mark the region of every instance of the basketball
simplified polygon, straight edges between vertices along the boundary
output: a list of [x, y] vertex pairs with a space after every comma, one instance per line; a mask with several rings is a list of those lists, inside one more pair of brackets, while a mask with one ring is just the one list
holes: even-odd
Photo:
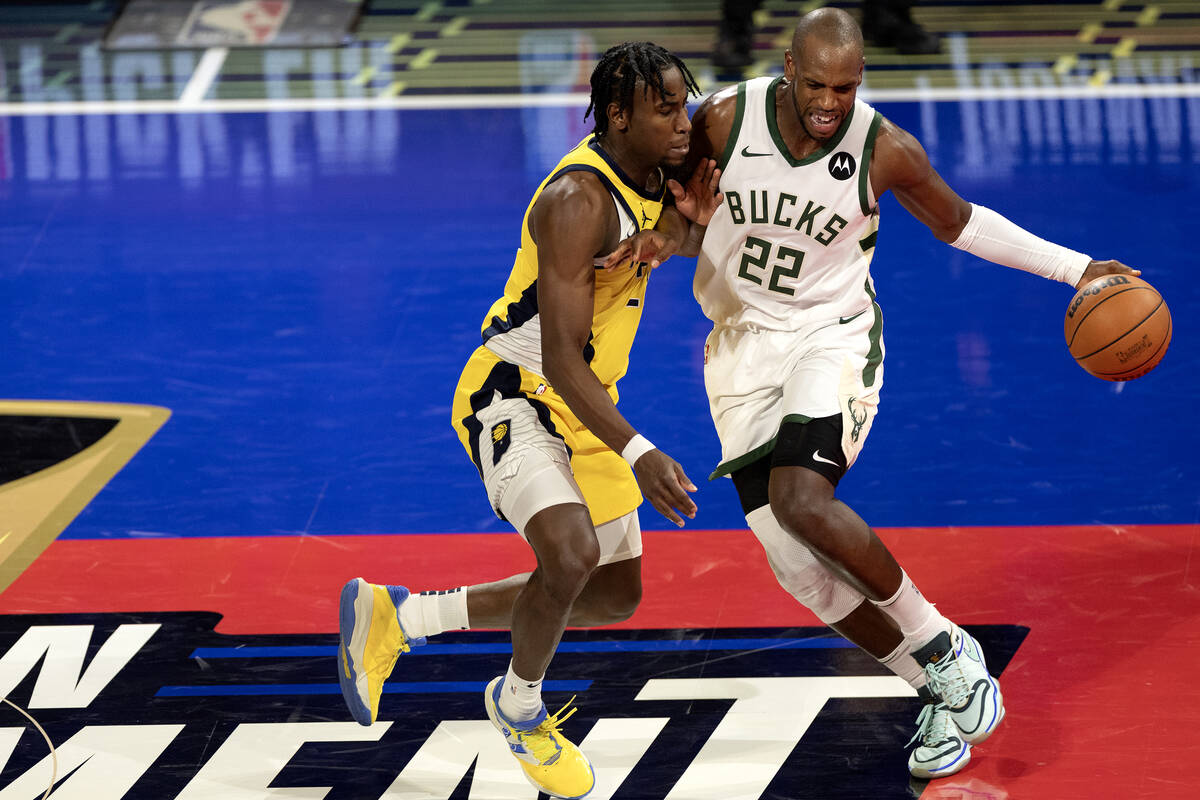
[[1168, 347], [1172, 333], [1172, 321], [1167, 305], [1157, 290], [1147, 282], [1135, 276], [1113, 274], [1095, 279], [1078, 291], [1070, 303], [1064, 320], [1064, 333], [1069, 351], [1079, 365], [1092, 376], [1111, 381], [1126, 381], [1145, 375], [1160, 362]]

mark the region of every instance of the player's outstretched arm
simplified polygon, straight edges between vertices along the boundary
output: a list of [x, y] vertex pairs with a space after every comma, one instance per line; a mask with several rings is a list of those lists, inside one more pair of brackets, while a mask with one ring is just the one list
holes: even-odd
[[676, 254], [686, 238], [688, 223], [678, 212], [671, 208], [665, 208], [655, 228], [642, 230], [621, 241], [613, 251], [603, 257], [603, 269], [610, 271], [619, 267], [631, 268], [644, 262], [652, 268], [656, 267], [672, 255]]
[[885, 120], [881, 126], [870, 170], [870, 179], [877, 198], [890, 189], [903, 206], [944, 242], [989, 261], [1025, 271], [1079, 288], [1094, 278], [1109, 274], [1141, 274], [1118, 261], [1097, 261], [1086, 255], [1038, 237], [989, 208], [965, 201], [950, 188], [932, 166], [927, 155], [914, 136]]
[[671, 178], [667, 184], [674, 197], [675, 205], [664, 208], [655, 228], [640, 231], [620, 242], [616, 249], [604, 257], [604, 269], [611, 270], [622, 265], [629, 267], [645, 262], [652, 268], [657, 267], [669, 257], [676, 254], [692, 257], [698, 254], [705, 227], [723, 200], [718, 188], [720, 172], [714, 159], [702, 159], [685, 185]]

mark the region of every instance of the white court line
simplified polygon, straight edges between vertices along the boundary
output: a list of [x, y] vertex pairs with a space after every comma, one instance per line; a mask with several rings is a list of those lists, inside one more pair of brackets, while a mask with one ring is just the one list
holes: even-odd
[[[221, 113], [397, 109], [424, 110], [484, 108], [586, 107], [590, 95], [582, 93], [535, 93], [531, 94], [397, 96], [368, 98], [312, 98], [204, 100], [185, 104], [182, 100], [160, 101], [108, 101], [0, 103], [0, 116], [41, 116], [107, 114], [156, 114], [208, 112]], [[1016, 87], [942, 87], [860, 90], [861, 98], [872, 103], [891, 102], [1060, 99], [1200, 97], [1200, 83], [1178, 84], [1109, 84], [1104, 86]]]
[[178, 100], [178, 105], [189, 106], [194, 106], [200, 103], [205, 97], [222, 66], [228, 54], [228, 48], [209, 48], [205, 52], [180, 96]]

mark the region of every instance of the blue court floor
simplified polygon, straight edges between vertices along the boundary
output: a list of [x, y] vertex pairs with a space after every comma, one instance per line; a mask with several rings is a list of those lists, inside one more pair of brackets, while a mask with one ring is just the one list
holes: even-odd
[[[94, 47], [111, 3], [60, 20], [6, 7], [0, 15], [0, 417], [0, 553], [10, 531], [42, 538], [0, 603], [1, 691], [43, 721], [66, 765], [105, 764], [61, 782], [53, 798], [402, 798], [533, 797], [526, 785], [506, 784], [507, 757], [490, 749], [475, 695], [507, 640], [493, 631], [463, 634], [420, 662], [392, 700], [390, 723], [415, 708], [421, 724], [357, 731], [326, 691], [332, 678], [332, 586], [379, 563], [442, 580], [441, 566], [485, 567], [482, 547], [516, 538], [489, 510], [476, 471], [449, 427], [451, 390], [510, 269], [528, 196], [561, 155], [589, 131], [578, 83], [528, 85], [534, 51], [574, 64], [611, 39], [647, 31], [574, 18], [554, 4], [541, 16], [500, 3], [441, 3], [424, 19], [418, 3], [370, 4], [359, 42], [344, 51], [232, 52], [201, 97], [181, 103], [204, 52], [142, 53], [123, 61]], [[716, 797], [687, 765], [738, 739], [723, 722], [731, 684], [688, 684], [691, 718], [678, 712], [678, 678], [745, 680], [782, 704], [790, 725], [805, 717], [793, 679], [829, 679], [807, 725], [771, 741], [779, 771], [719, 797], [1099, 798], [1088, 770], [1122, 752], [1121, 721], [1080, 740], [1072, 721], [1096, 717], [1052, 671], [1093, 647], [1098, 697], [1140, 690], [1165, 699], [1200, 658], [1195, 599], [1200, 505], [1200, 429], [1194, 409], [1200, 373], [1194, 220], [1200, 212], [1200, 90], [1190, 66], [1200, 33], [1200, 4], [923, 3], [926, 24], [947, 36], [944, 54], [915, 68], [885, 51], [868, 53], [889, 76], [862, 95], [919, 141], [956, 192], [1055, 242], [1137, 267], [1167, 300], [1175, 325], [1170, 351], [1150, 375], [1124, 384], [1098, 381], [1072, 362], [1061, 331], [1072, 289], [984, 262], [941, 243], [887, 196], [872, 271], [885, 320], [886, 378], [877, 425], [838, 495], [912, 558], [995, 655], [992, 670], [1061, 705], [1052, 732], [1029, 733], [1045, 720], [1015, 694], [1011, 733], [953, 787], [909, 783], [902, 761], [916, 707], [868, 662], [804, 618], [754, 613], [746, 601], [770, 575], [706, 544], [749, 541], [731, 482], [705, 480], [720, 458], [700, 374], [708, 325], [691, 296], [692, 260], [673, 258], [654, 272], [619, 409], [697, 482], [699, 512], [660, 577], [692, 582], [681, 595], [703, 602], [705, 564], [721, 564], [737, 622], [696, 617], [658, 596], [632, 629], [568, 633], [577, 653], [556, 662], [555, 691], [605, 706], [576, 720], [608, 764], [606, 796], [641, 800]], [[104, 417], [109, 404], [167, 409], [102, 470], [75, 479], [68, 468], [104, 448], [109, 425], [64, 427], [51, 446], [31, 433], [40, 418], [74, 418], [78, 418]], [[1187, 797], [1196, 772], [1179, 753], [1200, 743], [1187, 726], [1139, 750], [1158, 776], [1108, 776], [1120, 797]], [[46, 787], [45, 742], [7, 708], [0, 720], [0, 798], [35, 799]], [[708, 92], [724, 82], [707, 61], [716, 4], [656, 3], [643, 24], [666, 20]], [[773, 72], [795, 3], [765, 3], [754, 70]], [[1135, 737], [1157, 737], [1162, 718], [1128, 702]], [[562, 34], [551, 44], [504, 39], [516, 24]], [[647, 506], [640, 515], [651, 544], [673, 527]], [[1044, 639], [1041, 613], [1073, 644], [1065, 655]], [[252, 613], [273, 604], [299, 609], [295, 623]], [[1131, 607], [1139, 613], [1116, 639], [1104, 632]], [[436, 46], [430, 80], [411, 62]], [[237, 608], [237, 636], [213, 632]], [[1169, 642], [1166, 665], [1151, 664], [1159, 642]], [[1181, 718], [1200, 715], [1193, 691]], [[708, 641], [700, 657], [678, 642]]]

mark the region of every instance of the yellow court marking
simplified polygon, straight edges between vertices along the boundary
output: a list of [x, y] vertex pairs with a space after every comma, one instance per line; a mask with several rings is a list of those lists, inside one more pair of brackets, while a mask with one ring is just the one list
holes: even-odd
[[1113, 11], [1119, 9], [1122, 4], [1123, 4], [1124, 0], [1104, 0], [1101, 7], [1106, 11]]
[[1052, 70], [1055, 75], [1062, 76], [1073, 70], [1078, 63], [1078, 56], [1073, 54], [1068, 54], [1059, 57], [1053, 65]]
[[1095, 39], [1103, 30], [1103, 26], [1098, 23], [1087, 23], [1076, 36], [1077, 40], [1083, 43], [1088, 44], [1092, 43]]
[[1112, 77], [1112, 71], [1106, 68], [1100, 68], [1088, 80], [1088, 85], [1095, 87], [1102, 87], [1111, 81]]
[[70, 23], [63, 28], [53, 37], [52, 41], [57, 44], [61, 44], [67, 42], [77, 33], [82, 29], [80, 23]]
[[51, 79], [45, 83], [45, 87], [50, 88], [56, 87], [66, 82], [75, 76], [75, 72], [72, 70], [64, 70], [59, 72]]
[[394, 54], [405, 47], [411, 39], [410, 33], [401, 33], [392, 37], [385, 49], [390, 54]]
[[424, 5], [413, 17], [413, 21], [425, 22], [429, 21], [441, 8], [440, 2], [432, 2]]
[[1136, 25], [1144, 27], [1152, 25], [1157, 21], [1161, 11], [1159, 7], [1154, 5], [1147, 5], [1139, 14], [1136, 18]]
[[408, 65], [410, 69], [423, 69], [428, 67], [437, 58], [438, 52], [436, 49], [428, 48], [419, 53]]
[[456, 17], [440, 32], [440, 36], [445, 37], [454, 37], [461, 33], [469, 23], [469, 17]]
[[1131, 37], [1122, 37], [1112, 52], [1113, 56], [1119, 58], [1128, 57], [1137, 48], [1137, 42], [1135, 38]]
[[393, 97], [402, 93], [406, 87], [406, 83], [401, 81], [395, 81], [383, 89], [378, 95], [380, 97]]
[[377, 69], [373, 66], [366, 66], [352, 79], [352, 83], [360, 86], [364, 86], [373, 78], [377, 71]]
[[0, 486], [0, 518], [5, 521], [7, 531], [0, 541], [0, 591], [4, 590], [29, 566], [154, 435], [170, 416], [170, 411], [162, 407], [103, 403], [30, 401], [0, 401], [0, 416], [89, 418], [115, 420], [116, 425], [92, 445], [62, 461]]

